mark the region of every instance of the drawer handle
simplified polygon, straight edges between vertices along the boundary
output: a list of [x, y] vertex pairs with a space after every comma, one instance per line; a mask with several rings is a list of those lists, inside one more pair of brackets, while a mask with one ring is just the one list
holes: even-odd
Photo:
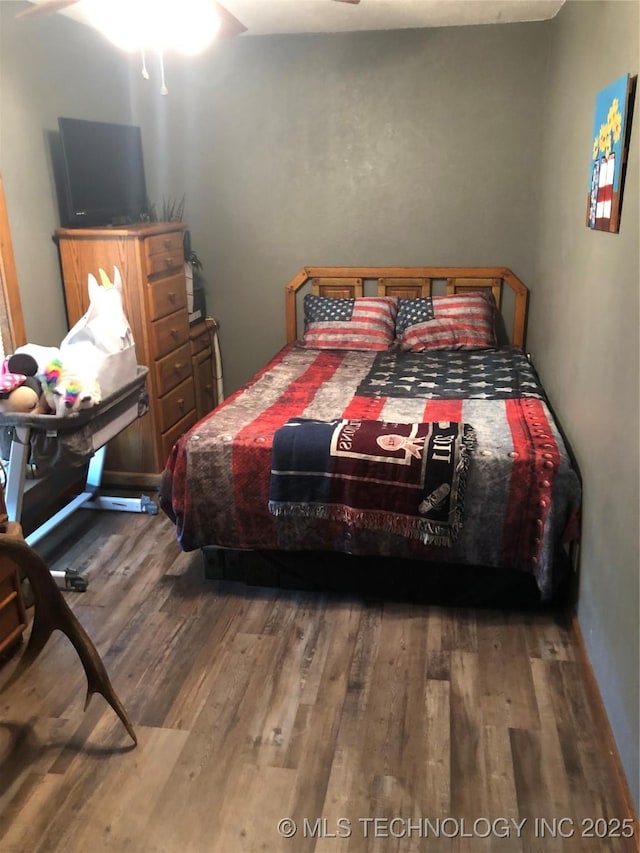
[[172, 328], [170, 331], [171, 335], [175, 337], [177, 337], [179, 334], [179, 329]]
[[178, 406], [180, 409], [184, 409], [185, 402], [183, 398], [179, 398], [177, 401]]
[[169, 292], [168, 295], [168, 300], [173, 303], [176, 301], [176, 293], [174, 292]]
[[165, 238], [163, 242], [165, 248], [170, 248], [171, 246], [171, 239], [169, 238]]
[[184, 366], [184, 363], [175, 363], [174, 365], [174, 369], [178, 372], [182, 370]]
[[171, 256], [167, 256], [166, 258], [165, 256], [165, 264], [168, 268], [172, 266], [173, 264], [173, 260]]

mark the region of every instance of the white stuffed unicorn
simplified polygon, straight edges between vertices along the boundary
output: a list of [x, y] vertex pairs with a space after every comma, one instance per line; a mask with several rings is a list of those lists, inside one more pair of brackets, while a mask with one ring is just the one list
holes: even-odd
[[[60, 345], [60, 356], [64, 373], [75, 376], [83, 387], [88, 388], [92, 397], [100, 394], [104, 398], [137, 376], [137, 367], [133, 336], [123, 308], [121, 275], [118, 268], [114, 267], [113, 282], [103, 270], [99, 270], [101, 285], [91, 273], [88, 277], [88, 287], [90, 302], [87, 312], [71, 329]], [[97, 388], [91, 383], [97, 380]]]
[[94, 406], [128, 382], [136, 378], [137, 364], [132, 333], [123, 309], [121, 276], [118, 268], [114, 267], [113, 282], [102, 269], [99, 269], [101, 285], [91, 273], [88, 277], [89, 309], [68, 333], [59, 348], [28, 344], [17, 349], [16, 354], [30, 355], [37, 365], [36, 375], [41, 385], [45, 400], [51, 410], [60, 417]]

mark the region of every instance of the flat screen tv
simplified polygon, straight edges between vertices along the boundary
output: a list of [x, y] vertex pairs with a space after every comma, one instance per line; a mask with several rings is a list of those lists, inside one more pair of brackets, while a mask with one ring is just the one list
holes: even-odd
[[122, 225], [140, 221], [147, 209], [147, 200], [140, 127], [127, 125], [61, 117], [58, 120], [62, 152], [64, 193], [63, 224], [68, 227]]

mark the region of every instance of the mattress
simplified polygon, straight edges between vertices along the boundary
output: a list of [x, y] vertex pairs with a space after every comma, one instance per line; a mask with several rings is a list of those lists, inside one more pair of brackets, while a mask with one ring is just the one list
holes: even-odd
[[[175, 524], [178, 542], [187, 551], [208, 546], [241, 549], [300, 551], [328, 550], [349, 554], [403, 558], [431, 562], [510, 568], [533, 574], [543, 599], [551, 596], [558, 582], [556, 555], [563, 544], [579, 537], [580, 482], [538, 376], [522, 350], [513, 346], [481, 351], [440, 351], [430, 352], [319, 350], [288, 344], [246, 385], [191, 429], [175, 444], [163, 474], [159, 504]], [[468, 463], [462, 524], [455, 541], [445, 546], [383, 530], [358, 527], [347, 519], [275, 516], [268, 510], [274, 433], [291, 418], [331, 419], [365, 419], [405, 423], [461, 422], [471, 426], [476, 440]]]

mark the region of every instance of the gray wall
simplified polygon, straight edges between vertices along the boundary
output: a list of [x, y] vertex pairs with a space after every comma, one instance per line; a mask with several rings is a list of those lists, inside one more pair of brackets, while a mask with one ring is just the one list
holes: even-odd
[[179, 69], [169, 69], [169, 98], [148, 98], [138, 105], [145, 127], [155, 126], [160, 144], [146, 155], [150, 170], [160, 176], [170, 155], [166, 183], [187, 192], [187, 218], [209, 282], [209, 310], [220, 320], [226, 390], [233, 391], [284, 344], [284, 284], [304, 265], [405, 264], [504, 264], [529, 282], [534, 265], [538, 170], [532, 166], [539, 158], [548, 23], [419, 31], [240, 38]]
[[534, 290], [531, 307], [529, 346], [578, 460], [584, 485], [583, 542], [581, 552], [579, 614], [582, 631], [637, 805], [639, 793], [639, 579], [639, 288], [638, 156], [640, 130], [637, 97], [620, 232], [616, 235], [588, 230], [584, 223], [596, 93], [625, 73], [638, 74], [639, 5], [634, 2], [570, 2], [561, 10], [550, 31], [550, 82], [544, 111], [543, 168], [540, 172], [539, 234], [535, 253]]
[[57, 259], [51, 236], [58, 221], [47, 140], [59, 114], [142, 124], [150, 198], [187, 196], [187, 218], [209, 282], [208, 309], [220, 319], [227, 391], [234, 389], [284, 343], [283, 284], [304, 264], [497, 264], [509, 266], [533, 289], [529, 345], [581, 465], [586, 492], [579, 612], [585, 638], [637, 804], [638, 795], [638, 114], [620, 235], [593, 234], [583, 224], [595, 93], [625, 71], [638, 72], [638, 3], [570, 3], [548, 23], [399, 33], [258, 38], [245, 37], [219, 45], [209, 55], [181, 63], [167, 59], [169, 97], [159, 96], [157, 70], [151, 66], [152, 80], [142, 82], [137, 66], [89, 31], [60, 16], [18, 25], [12, 18], [18, 4], [0, 2], [0, 169], [4, 178], [29, 338], [40, 343], [57, 343], [67, 329]]
[[56, 14], [42, 18], [16, 20], [15, 15], [28, 4], [0, 2], [0, 169], [3, 179], [28, 339], [35, 343], [57, 346], [66, 332], [67, 326], [57, 252], [51, 237], [60, 222], [50, 141], [57, 133], [57, 116], [64, 115], [81, 118], [127, 122], [131, 120], [128, 63], [96, 33]]

